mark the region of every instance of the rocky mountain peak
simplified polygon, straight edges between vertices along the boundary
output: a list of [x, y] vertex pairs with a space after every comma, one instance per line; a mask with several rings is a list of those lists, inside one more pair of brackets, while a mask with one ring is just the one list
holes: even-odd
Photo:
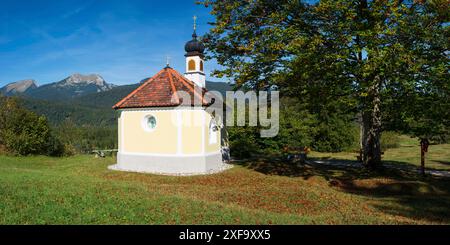
[[38, 86], [35, 80], [31, 79], [27, 79], [25, 80], [18, 81], [8, 84], [0, 89], [0, 92], [4, 94], [9, 95], [20, 93], [23, 93], [29, 90], [31, 90], [37, 88]]
[[88, 85], [94, 85], [98, 88], [97, 90], [98, 92], [105, 91], [109, 90], [115, 86], [107, 83], [101, 76], [97, 74], [93, 74], [85, 75], [78, 73], [76, 73], [71, 75], [63, 80], [55, 84], [58, 87], [74, 87]]
[[78, 84], [83, 83], [90, 84], [94, 84], [98, 86], [104, 86], [106, 82], [105, 81], [100, 75], [96, 74], [83, 75], [78, 73], [75, 73], [64, 80], [66, 83], [71, 84]]
[[57, 82], [45, 84], [38, 87], [34, 80], [24, 80], [9, 84], [2, 88], [0, 88], [0, 93], [7, 96], [18, 94], [24, 94], [30, 97], [49, 100], [64, 100], [78, 96], [108, 91], [116, 86], [105, 81], [102, 76], [95, 74], [83, 75], [85, 74], [75, 73]]

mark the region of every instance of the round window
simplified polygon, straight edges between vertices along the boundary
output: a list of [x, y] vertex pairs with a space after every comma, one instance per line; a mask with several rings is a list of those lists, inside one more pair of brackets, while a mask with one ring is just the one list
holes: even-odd
[[148, 131], [152, 131], [156, 128], [157, 124], [156, 119], [154, 116], [150, 115], [149, 115], [145, 117], [143, 121], [143, 125], [145, 130]]
[[213, 118], [210, 122], [209, 129], [209, 143], [212, 144], [216, 144], [217, 142], [217, 134], [218, 128]]

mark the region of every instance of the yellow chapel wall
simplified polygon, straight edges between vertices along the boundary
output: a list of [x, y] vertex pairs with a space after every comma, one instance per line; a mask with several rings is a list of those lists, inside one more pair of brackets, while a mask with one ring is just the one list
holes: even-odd
[[119, 150], [122, 149], [122, 137], [121, 139], [122, 131], [122, 126], [121, 128], [122, 122], [122, 112], [119, 113], [118, 124], [118, 148]]
[[[216, 144], [209, 144], [209, 125], [212, 118], [211, 115], [203, 110], [182, 110], [164, 109], [162, 110], [126, 110], [122, 111], [119, 119], [119, 147], [120, 151], [130, 153], [165, 154], [171, 154], [194, 155], [205, 153], [212, 153], [220, 151], [221, 142], [220, 129], [217, 133]], [[148, 132], [143, 127], [143, 120], [147, 115], [152, 115], [156, 118], [157, 124], [156, 128], [152, 131]], [[177, 120], [181, 120], [181, 130], [177, 126]], [[182, 137], [177, 137], [180, 132]], [[177, 150], [181, 145], [181, 151]], [[181, 144], [177, 141], [181, 140]]]
[[210, 133], [209, 126], [212, 119], [212, 117], [209, 113], [205, 112], [205, 127], [204, 125], [205, 131], [204, 139], [205, 145], [205, 149], [206, 153], [211, 153], [220, 151], [221, 145], [221, 137], [220, 130], [217, 131], [217, 135], [216, 142], [215, 144], [210, 144], [209, 141]]
[[[120, 125], [122, 126], [121, 134], [122, 142], [122, 151], [126, 152], [135, 153], [169, 154], [177, 154], [177, 126], [172, 117], [176, 116], [172, 110], [137, 110], [135, 111], [123, 111], [121, 117], [121, 121]], [[152, 131], [146, 131], [143, 126], [143, 120], [148, 115], [153, 115], [156, 119], [156, 128]]]
[[202, 110], [181, 110], [182, 118], [181, 116], [182, 122], [182, 138], [181, 136], [182, 142], [182, 149], [183, 147], [182, 154], [202, 154], [202, 131], [204, 127], [204, 121], [203, 117], [205, 112]]

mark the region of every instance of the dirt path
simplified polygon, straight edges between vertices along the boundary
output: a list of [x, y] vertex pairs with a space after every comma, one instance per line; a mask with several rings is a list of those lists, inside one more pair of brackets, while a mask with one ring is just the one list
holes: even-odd
[[[308, 160], [308, 164], [315, 165], [313, 164], [318, 164], [334, 166], [345, 167], [353, 167], [358, 168], [362, 167], [360, 163], [354, 161], [344, 160], [331, 159], [329, 160], [321, 160], [311, 159], [313, 160]], [[419, 173], [419, 169], [417, 167], [397, 164], [388, 163], [384, 163], [383, 166], [389, 168], [397, 169], [399, 170], [411, 172], [415, 172]], [[440, 170], [428, 170], [430, 169], [426, 170], [426, 174], [439, 177], [446, 177], [450, 178], [450, 171]]]

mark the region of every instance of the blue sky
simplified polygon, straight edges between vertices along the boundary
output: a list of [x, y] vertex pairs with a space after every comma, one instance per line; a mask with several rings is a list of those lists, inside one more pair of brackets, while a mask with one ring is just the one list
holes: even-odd
[[[192, 15], [198, 15], [198, 34], [202, 36], [209, 28], [206, 22], [213, 21], [213, 17], [209, 15], [209, 9], [195, 4], [195, 0], [162, 1], [114, 0], [50, 0], [2, 0], [0, 4], [0, 87], [8, 83], [24, 79], [35, 79], [40, 85], [61, 80], [73, 73], [97, 73], [103, 76], [107, 82], [118, 84], [128, 84], [135, 83], [146, 77], [151, 76], [165, 66], [166, 56], [171, 56], [171, 66], [184, 73], [184, 43], [192, 38]], [[207, 76], [218, 65], [213, 61], [208, 61], [205, 65]], [[219, 81], [210, 76], [208, 80]]]

